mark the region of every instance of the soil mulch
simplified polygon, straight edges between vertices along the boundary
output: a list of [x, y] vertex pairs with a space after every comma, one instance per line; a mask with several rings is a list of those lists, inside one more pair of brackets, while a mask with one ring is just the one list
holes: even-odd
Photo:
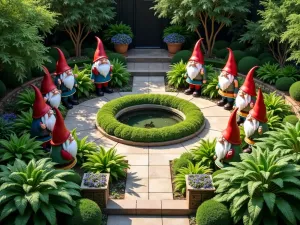
[[173, 162], [172, 160], [168, 161], [171, 163], [169, 163], [171, 175], [172, 188], [173, 196], [174, 201], [175, 200], [186, 200], [185, 194], [184, 196], [182, 193], [181, 193], [177, 191], [175, 191], [175, 185], [174, 181], [175, 177], [175, 172], [173, 170]]

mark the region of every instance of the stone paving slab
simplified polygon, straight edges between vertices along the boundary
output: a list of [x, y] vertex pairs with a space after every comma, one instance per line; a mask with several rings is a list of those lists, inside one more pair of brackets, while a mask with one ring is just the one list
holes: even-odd
[[114, 147], [118, 144], [117, 143], [103, 136], [103, 137], [100, 138], [94, 141], [98, 146], [101, 146], [108, 150], [109, 149]]
[[126, 184], [125, 193], [148, 193], [149, 191], [149, 182], [148, 178], [135, 178], [133, 179], [128, 179], [126, 180]]
[[173, 193], [149, 193], [149, 199], [152, 200], [173, 200]]
[[[157, 192], [160, 193], [172, 193], [172, 185], [171, 178], [149, 178], [149, 193]], [[170, 173], [170, 171], [167, 172]]]
[[183, 144], [174, 144], [176, 145], [163, 146], [159, 146], [149, 147], [149, 153], [152, 154], [181, 154], [187, 150], [181, 145]]
[[125, 199], [128, 200], [134, 200], [143, 199], [148, 200], [149, 198], [149, 193], [145, 193], [129, 192], [130, 193], [126, 192], [125, 195]]
[[129, 216], [123, 215], [125, 216], [117, 215], [111, 215], [109, 216], [108, 217], [108, 221], [107, 225], [189, 225], [189, 220], [187, 216]]
[[170, 166], [149, 166], [149, 178], [165, 178], [170, 179], [171, 177], [170, 170]]
[[205, 128], [208, 129], [209, 129], [217, 131], [223, 131], [227, 126], [229, 117], [206, 117], [206, 121]]
[[144, 178], [148, 178], [149, 176], [149, 167], [147, 166], [132, 166], [131, 164], [130, 169], [127, 170], [127, 179]]
[[144, 165], [148, 166], [149, 157], [148, 154], [129, 154], [125, 155], [127, 160], [130, 165], [138, 166], [142, 166]]
[[179, 154], [149, 154], [149, 166], [167, 166], [169, 165], [169, 161], [179, 157], [181, 155]]
[[118, 153], [121, 154], [125, 155], [130, 154], [148, 154], [149, 152], [149, 148], [147, 147], [132, 146], [123, 144], [122, 143], [118, 143], [115, 148], [116, 148]]
[[103, 97], [98, 97], [93, 99], [92, 99], [84, 102], [79, 105], [81, 106], [90, 107], [90, 108], [94, 107], [99, 109], [100, 108], [109, 101], [107, 98]]
[[[221, 107], [217, 106], [212, 106], [214, 107], [209, 107], [201, 109], [201, 112], [202, 110], [204, 116], [207, 117], [229, 117], [230, 115], [230, 111], [225, 110]], [[193, 102], [192, 100], [191, 102]]]
[[87, 136], [87, 141], [92, 142], [104, 136], [96, 129], [92, 129], [90, 130], [76, 131], [77, 136], [80, 140], [81, 139]]

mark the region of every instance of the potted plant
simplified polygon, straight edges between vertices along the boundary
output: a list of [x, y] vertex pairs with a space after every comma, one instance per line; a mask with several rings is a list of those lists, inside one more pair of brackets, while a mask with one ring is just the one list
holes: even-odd
[[174, 54], [182, 49], [182, 45], [185, 41], [185, 37], [184, 36], [177, 33], [172, 33], [164, 37], [164, 42], [167, 43], [169, 53]]
[[211, 199], [214, 195], [215, 189], [212, 182], [212, 176], [207, 174], [189, 174], [191, 175], [186, 175], [185, 180], [186, 178], [186, 197], [188, 201], [189, 207], [189, 209], [197, 209], [199, 205], [206, 200]]
[[115, 34], [111, 39], [111, 41], [114, 45], [116, 52], [121, 53], [119, 54], [124, 54], [126, 53], [128, 49], [128, 45], [132, 42], [132, 38], [129, 35], [125, 34]]

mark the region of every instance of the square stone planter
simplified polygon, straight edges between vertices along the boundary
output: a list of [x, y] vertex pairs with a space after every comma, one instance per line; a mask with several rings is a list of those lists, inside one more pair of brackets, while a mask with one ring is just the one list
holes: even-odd
[[[215, 188], [208, 189], [200, 188], [199, 189], [191, 187], [188, 182], [188, 175], [185, 176], [186, 182], [186, 198], [188, 202], [189, 209], [196, 209], [205, 201], [214, 197]], [[212, 179], [212, 177], [210, 174], [210, 178]]]
[[81, 185], [81, 190], [82, 196], [83, 198], [87, 198], [96, 202], [100, 207], [102, 209], [106, 208], [109, 197], [109, 182], [110, 174], [108, 173], [102, 173], [106, 175], [106, 178], [107, 182], [106, 186], [97, 188], [95, 187], [89, 187], [84, 185], [84, 178], [86, 177], [87, 173], [84, 173], [84, 174]]

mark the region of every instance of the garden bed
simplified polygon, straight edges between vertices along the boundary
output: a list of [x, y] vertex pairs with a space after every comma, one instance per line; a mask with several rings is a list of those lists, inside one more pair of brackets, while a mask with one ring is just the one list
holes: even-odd
[[177, 191], [175, 191], [175, 182], [174, 184], [175, 173], [173, 169], [173, 160], [170, 160], [169, 163], [171, 175], [172, 191], [173, 195], [173, 199], [176, 200], [186, 200], [186, 196], [181, 193]]

